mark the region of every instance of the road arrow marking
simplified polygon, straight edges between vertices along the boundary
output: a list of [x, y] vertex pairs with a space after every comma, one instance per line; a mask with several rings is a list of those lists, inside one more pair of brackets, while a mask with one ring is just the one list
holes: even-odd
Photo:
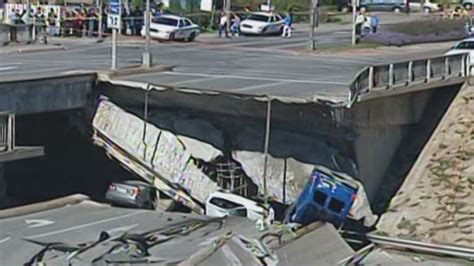
[[25, 219], [25, 223], [27, 224], [29, 228], [41, 227], [49, 225], [54, 224], [54, 221], [52, 221], [44, 219]]
[[4, 238], [0, 240], [0, 244], [5, 242], [11, 239], [11, 237], [7, 237], [5, 238]]

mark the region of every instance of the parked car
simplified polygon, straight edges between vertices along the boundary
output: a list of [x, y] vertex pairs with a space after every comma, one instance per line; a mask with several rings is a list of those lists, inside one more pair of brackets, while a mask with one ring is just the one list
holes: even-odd
[[352, 8], [352, 4], [351, 0], [336, 0], [336, 3], [338, 11], [345, 13], [351, 12]]
[[410, 0], [409, 6], [411, 11], [423, 11], [421, 12], [426, 13], [437, 12], [442, 11], [442, 5], [435, 3], [434, 3], [429, 0]]
[[274, 13], [256, 12], [251, 14], [245, 19], [241, 22], [240, 27], [240, 32], [243, 34], [256, 34], [260, 35], [281, 33], [283, 28], [284, 21], [282, 16], [278, 14]]
[[258, 220], [264, 218], [265, 208], [258, 203], [252, 200], [231, 193], [221, 192], [213, 192], [208, 198], [205, 205], [206, 211], [206, 215], [216, 217], [233, 216], [237, 216], [246, 217], [251, 220]]
[[106, 200], [110, 203], [114, 205], [148, 209], [155, 209], [157, 200], [157, 191], [155, 187], [148, 183], [136, 180], [129, 180], [127, 181], [122, 181], [112, 182], [109, 187], [106, 193]]
[[[196, 37], [200, 34], [200, 27], [189, 19], [184, 17], [172, 15], [162, 15], [156, 19], [153, 19], [150, 25], [150, 34], [151, 38], [163, 40], [177, 40], [194, 41]], [[141, 31], [141, 35], [144, 36], [146, 35], [145, 26], [143, 26]]]
[[367, 12], [378, 11], [392, 11], [396, 13], [403, 12], [407, 10], [406, 0], [361, 0], [360, 3], [360, 9], [362, 12], [369, 11]]
[[[469, 54], [469, 63], [470, 61], [469, 69], [470, 69], [469, 73], [473, 74], [474, 66], [474, 38], [469, 38], [458, 42], [453, 45], [445, 54], [446, 55], [455, 55], [467, 53]], [[470, 27], [469, 31], [470, 30], [474, 30], [474, 27]]]
[[[359, 5], [360, 11], [365, 12], [370, 11], [368, 12], [377, 11], [384, 11], [397, 12], [395, 13], [406, 11], [407, 8], [405, 0], [360, 0]], [[336, 4], [338, 8], [338, 10], [344, 13], [351, 12], [352, 10], [352, 0], [336, 0]], [[415, 1], [422, 1], [420, 0], [412, 0]], [[410, 7], [412, 6], [410, 3]]]
[[461, 3], [464, 8], [468, 10], [471, 10], [474, 4], [474, 0], [462, 0]]

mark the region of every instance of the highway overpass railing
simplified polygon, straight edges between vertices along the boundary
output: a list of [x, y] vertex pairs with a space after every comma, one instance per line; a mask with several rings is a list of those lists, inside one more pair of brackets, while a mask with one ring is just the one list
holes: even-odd
[[6, 152], [14, 150], [15, 146], [15, 116], [13, 113], [9, 112], [0, 112], [0, 152]]
[[407, 87], [418, 84], [423, 84], [442, 81], [454, 78], [464, 77], [468, 74], [469, 58], [468, 54], [460, 54], [456, 55], [443, 56], [424, 59], [368, 66], [359, 71], [350, 84], [349, 107], [362, 96], [369, 94], [372, 92], [395, 90], [402, 87]]

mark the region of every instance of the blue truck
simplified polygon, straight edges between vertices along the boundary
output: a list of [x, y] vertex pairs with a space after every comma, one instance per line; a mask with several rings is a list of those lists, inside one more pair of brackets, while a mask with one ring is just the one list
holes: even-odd
[[314, 168], [312, 174], [295, 204], [290, 208], [289, 217], [290, 222], [306, 225], [316, 221], [320, 221], [329, 222], [338, 227], [343, 224], [347, 218], [357, 196], [358, 188], [357, 182], [351, 182], [334, 172], [327, 169], [319, 168]]

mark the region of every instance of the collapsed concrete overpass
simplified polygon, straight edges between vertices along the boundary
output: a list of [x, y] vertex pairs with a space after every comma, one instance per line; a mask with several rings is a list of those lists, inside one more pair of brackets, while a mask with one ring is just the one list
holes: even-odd
[[10, 81], [0, 84], [7, 96], [0, 99], [0, 110], [8, 110], [23, 115], [39, 112], [47, 112], [74, 109], [85, 109], [86, 118], [90, 121], [98, 95], [106, 95], [115, 103], [161, 128], [211, 144], [226, 154], [239, 150], [263, 152], [266, 112], [270, 101], [272, 122], [269, 154], [276, 158], [294, 158], [300, 162], [321, 165], [347, 173], [362, 180], [371, 199], [375, 199], [378, 189], [408, 133], [408, 127], [422, 123], [424, 119], [431, 118], [433, 123], [443, 110], [431, 110], [440, 97], [447, 101], [454, 96], [466, 77], [466, 58], [458, 56], [427, 59], [383, 65], [375, 65], [362, 69], [349, 85], [349, 89], [344, 96], [339, 89], [336, 97], [323, 96], [295, 97], [248, 91], [244, 94], [232, 92], [163, 86], [141, 81], [132, 75], [116, 77], [100, 76], [98, 80], [95, 73], [70, 73], [64, 76], [40, 78], [18, 82]]

